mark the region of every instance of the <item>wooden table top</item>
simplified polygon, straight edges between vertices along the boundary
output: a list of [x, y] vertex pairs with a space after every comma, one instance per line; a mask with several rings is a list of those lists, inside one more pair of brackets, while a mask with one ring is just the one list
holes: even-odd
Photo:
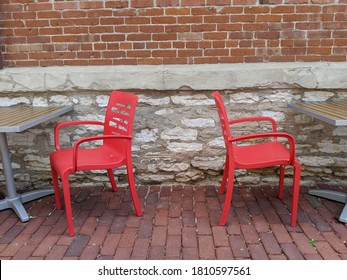
[[15, 106], [16, 107], [0, 107], [0, 132], [20, 132], [25, 130], [29, 128], [73, 110], [73, 106], [71, 104], [70, 106], [58, 107], [55, 106], [43, 107]]
[[302, 102], [304, 103], [289, 104], [288, 107], [294, 110], [305, 114], [310, 116], [321, 120], [336, 126], [347, 126], [347, 102], [322, 102], [312, 103], [306, 102], [308, 103]]

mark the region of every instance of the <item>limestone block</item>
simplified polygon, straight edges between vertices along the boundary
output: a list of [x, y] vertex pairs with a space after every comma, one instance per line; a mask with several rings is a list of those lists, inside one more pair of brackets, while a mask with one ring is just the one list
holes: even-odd
[[[12, 168], [15, 169], [20, 169], [21, 167], [21, 165], [20, 164], [15, 162], [11, 162]], [[3, 171], [3, 166], [1, 162], [0, 165], [0, 170]]]
[[260, 181], [260, 175], [255, 174], [251, 174], [247, 176], [237, 177], [236, 179], [237, 183], [241, 185], [254, 185], [259, 183]]
[[195, 119], [184, 119], [181, 121], [183, 125], [184, 125], [187, 127], [199, 127], [203, 128], [210, 127], [215, 127], [215, 122], [213, 119], [209, 118], [197, 118]]
[[326, 166], [330, 166], [334, 164], [334, 160], [330, 157], [314, 156], [299, 156], [299, 161], [302, 165], [306, 166], [317, 167]]
[[171, 114], [174, 112], [172, 109], [168, 108], [165, 108], [154, 112], [154, 114], [162, 116], [166, 115]]
[[29, 99], [24, 97], [14, 98], [2, 97], [1, 99], [0, 97], [0, 102], [1, 106], [7, 107], [10, 106], [18, 105], [23, 104], [29, 105], [30, 104], [30, 100]]
[[278, 103], [282, 102], [284, 103], [288, 103], [292, 101], [294, 97], [293, 98], [293, 93], [289, 91], [277, 91], [273, 93], [269, 93], [265, 95], [261, 95], [263, 96], [263, 100], [260, 102], [273, 102]]
[[181, 96], [171, 96], [171, 99], [174, 104], [185, 106], [200, 106], [213, 105], [215, 104], [214, 100], [209, 98], [205, 95], [201, 94], [195, 94], [197, 95]]
[[188, 170], [190, 168], [190, 164], [182, 162], [177, 162], [175, 163], [159, 163], [158, 165], [158, 169], [163, 171], [172, 172], [180, 172]]
[[234, 103], [232, 102], [239, 103], [247, 103], [249, 104], [254, 103], [259, 101], [259, 99], [260, 99], [258, 94], [254, 93], [241, 92], [239, 93], [231, 94], [230, 97], [230, 103]]
[[223, 137], [220, 137], [216, 138], [208, 142], [207, 145], [208, 147], [221, 148], [225, 148], [225, 144], [224, 139]]
[[12, 148], [14, 144], [15, 145], [21, 145], [25, 147], [26, 146], [32, 146], [36, 144], [35, 141], [36, 136], [34, 133], [30, 132], [26, 132], [24, 133], [8, 133], [7, 136], [8, 141]]
[[347, 125], [346, 127], [344, 126], [340, 126], [333, 130], [333, 136], [337, 136], [346, 137], [347, 135]]
[[48, 157], [43, 157], [39, 155], [37, 155], [27, 154], [24, 158], [25, 164], [28, 169], [43, 171], [50, 171], [50, 162]]
[[190, 168], [190, 164], [183, 162], [176, 162], [169, 160], [159, 160], [159, 161], [155, 163], [151, 163], [147, 165], [148, 167], [148, 171], [155, 173], [156, 173], [161, 170], [161, 171], [170, 172], [180, 172], [188, 170]]
[[50, 102], [59, 104], [61, 106], [66, 105], [70, 105], [71, 103], [68, 97], [64, 95], [54, 95], [52, 96], [51, 96], [49, 100]]
[[334, 96], [334, 93], [325, 91], [314, 91], [310, 92], [305, 92], [304, 94], [303, 101], [308, 102], [320, 102], [325, 101]]
[[98, 95], [96, 98], [96, 102], [98, 106], [103, 108], [107, 107], [108, 102], [109, 100], [109, 96], [107, 95]]
[[196, 170], [193, 170], [191, 171], [179, 173], [176, 175], [175, 180], [178, 182], [186, 182], [198, 180], [206, 178], [205, 177], [204, 172]]
[[298, 114], [294, 116], [294, 122], [297, 124], [308, 124], [313, 122], [313, 118], [310, 117], [306, 115], [302, 114]]
[[164, 130], [161, 134], [161, 139], [170, 140], [174, 140], [191, 141], [195, 141], [197, 138], [197, 130], [180, 128], [181, 127], [174, 127], [176, 128]]
[[202, 170], [216, 170], [214, 171], [222, 170], [224, 165], [225, 159], [222, 155], [222, 157], [217, 156], [219, 157], [194, 157], [191, 162], [192, 166]]
[[262, 116], [266, 116], [274, 118], [277, 122], [280, 122], [285, 120], [285, 114], [283, 112], [273, 111], [263, 111], [262, 114]]
[[144, 129], [137, 133], [136, 133], [134, 137], [134, 141], [139, 142], [137, 143], [142, 143], [155, 142], [158, 138], [158, 129]]
[[79, 100], [78, 104], [82, 106], [90, 106], [94, 104], [95, 103], [92, 97], [86, 96], [79, 96], [78, 99]]
[[34, 97], [33, 100], [32, 105], [35, 107], [44, 107], [48, 106], [48, 102], [47, 98], [43, 97]]
[[307, 126], [302, 128], [302, 131], [316, 131], [323, 130], [325, 127], [325, 125], [321, 124], [317, 124], [315, 125]]
[[168, 142], [168, 147], [167, 147], [169, 151], [177, 153], [182, 153], [197, 152], [202, 151], [203, 147], [203, 145], [199, 143], [190, 143], [174, 142], [170, 142], [169, 144]]
[[141, 103], [149, 105], [154, 106], [166, 105], [170, 103], [170, 99], [169, 97], [157, 98], [153, 98], [149, 96], [142, 95], [138, 95], [139, 98], [138, 103]]
[[334, 143], [331, 141], [325, 141], [327, 140], [318, 143], [319, 149], [321, 152], [330, 154], [343, 153], [347, 153], [347, 147], [346, 143], [344, 144]]

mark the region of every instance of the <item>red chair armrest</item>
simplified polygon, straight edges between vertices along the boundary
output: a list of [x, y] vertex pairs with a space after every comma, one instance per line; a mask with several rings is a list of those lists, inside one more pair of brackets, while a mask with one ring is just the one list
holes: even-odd
[[59, 135], [60, 133], [60, 129], [64, 127], [82, 125], [103, 125], [105, 124], [99, 121], [91, 121], [85, 120], [87, 121], [73, 121], [63, 122], [56, 125], [54, 131], [54, 138], [56, 151], [60, 149], [60, 139]]

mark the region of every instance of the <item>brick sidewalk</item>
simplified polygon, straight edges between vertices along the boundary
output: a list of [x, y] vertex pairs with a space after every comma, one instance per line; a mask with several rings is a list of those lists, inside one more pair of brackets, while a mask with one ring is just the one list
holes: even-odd
[[[0, 259], [159, 259], [293, 259], [297, 260], [308, 259], [330, 259], [334, 260], [347, 259], [347, 226], [336, 221], [343, 207], [343, 204], [313, 197], [307, 194], [308, 189], [302, 186], [299, 205], [298, 226], [294, 228], [289, 226], [291, 196], [287, 187], [282, 201], [277, 198], [277, 190], [270, 187], [241, 187], [235, 192], [228, 221], [225, 227], [218, 226], [224, 197], [218, 194], [214, 187], [147, 187], [141, 186], [138, 191], [144, 212], [143, 217], [135, 217], [129, 192], [121, 187], [117, 193], [113, 193], [110, 188], [97, 187], [91, 188], [72, 188], [76, 237], [68, 237], [65, 211], [56, 210], [53, 195], [24, 205], [33, 218], [27, 223], [21, 223], [12, 210], [0, 211]], [[347, 187], [334, 188], [347, 191]]]

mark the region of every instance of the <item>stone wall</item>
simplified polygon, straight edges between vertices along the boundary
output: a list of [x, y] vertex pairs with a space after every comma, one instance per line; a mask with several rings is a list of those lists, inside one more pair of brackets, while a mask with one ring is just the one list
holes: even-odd
[[[297, 143], [297, 155], [303, 167], [302, 176], [302, 183], [308, 185], [325, 183], [332, 184], [346, 183], [347, 174], [347, 127], [336, 127], [295, 112], [287, 107], [289, 103], [301, 101], [347, 101], [346, 78], [346, 64], [278, 64], [234, 65], [223, 66], [215, 65], [178, 68], [174, 66], [159, 70], [155, 68], [136, 68], [120, 71], [116, 68], [78, 68], [12, 68], [2, 70], [0, 78], [0, 106], [27, 105], [40, 106], [74, 104], [74, 112], [60, 117], [22, 133], [12, 133], [7, 135], [11, 151], [15, 176], [19, 187], [42, 187], [51, 184], [49, 161], [49, 155], [53, 150], [53, 126], [60, 121], [74, 119], [93, 119], [102, 120], [111, 89], [124, 90], [135, 93], [140, 96], [134, 124], [133, 159], [136, 180], [139, 185], [152, 184], [175, 185], [188, 184], [203, 185], [220, 183], [224, 160], [225, 151], [215, 105], [211, 93], [215, 90], [220, 90], [226, 104], [231, 118], [259, 115], [274, 117], [278, 122], [278, 130], [287, 132], [295, 136]], [[278, 184], [278, 168], [269, 169], [248, 171], [240, 170], [236, 173], [237, 183], [243, 185]], [[108, 177], [102, 172], [88, 172], [70, 177], [74, 186], [108, 184]], [[87, 135], [87, 129], [67, 130], [62, 136], [62, 143], [67, 145], [80, 137]], [[269, 130], [268, 126], [249, 125], [235, 127], [235, 135], [251, 130]], [[125, 169], [115, 170], [121, 184], [126, 182]], [[291, 171], [288, 167], [287, 184], [291, 184]], [[0, 183], [4, 186], [4, 174], [0, 171]], [[95, 128], [91, 128], [92, 133], [96, 133]]]

